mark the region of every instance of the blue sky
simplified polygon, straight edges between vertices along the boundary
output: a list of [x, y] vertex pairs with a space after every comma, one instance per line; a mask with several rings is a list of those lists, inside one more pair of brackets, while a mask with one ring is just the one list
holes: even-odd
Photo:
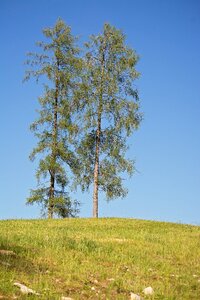
[[[133, 177], [126, 182], [129, 189], [129, 193], [125, 200], [120, 199], [107, 203], [102, 195], [100, 199], [100, 217], [126, 217], [169, 221], [196, 224], [200, 224], [200, 69], [200, 2], [196, 0], [165, 0], [123, 0], [87, 0], [83, 1], [79, 0], [70, 1], [62, 0], [0, 0], [0, 24], [1, 32], [0, 65], [1, 112], [0, 125], [0, 138], [1, 142], [0, 153], [1, 168], [0, 177], [0, 218], [38, 218], [41, 210], [36, 206], [25, 206], [25, 200], [29, 193], [29, 189], [35, 186], [35, 172], [36, 164], [30, 162], [28, 156], [36, 141], [29, 130], [29, 126], [36, 116], [37, 97], [42, 94], [42, 87], [32, 82], [22, 84], [25, 68], [23, 64], [27, 52], [35, 50], [35, 42], [42, 39], [42, 28], [54, 25], [58, 17], [64, 19], [67, 24], [71, 26], [74, 34], [79, 35], [82, 41], [86, 41], [90, 34], [96, 34], [101, 30], [104, 23], [108, 22], [124, 31], [127, 37], [127, 44], [135, 49], [140, 57], [137, 69], [142, 75], [136, 83], [140, 93], [141, 108], [144, 113], [144, 120], [140, 128], [130, 139], [131, 147], [129, 151], [129, 157], [135, 159], [137, 171]], [[90, 217], [92, 210], [92, 195], [79, 193], [75, 196], [82, 202], [80, 217]]]

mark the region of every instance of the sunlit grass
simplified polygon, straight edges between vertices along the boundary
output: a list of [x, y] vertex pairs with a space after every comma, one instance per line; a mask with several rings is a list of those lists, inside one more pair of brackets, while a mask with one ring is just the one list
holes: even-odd
[[[14, 251], [15, 255], [0, 254], [0, 296], [11, 298], [16, 295], [20, 299], [26, 299], [27, 296], [21, 296], [20, 291], [12, 285], [16, 281], [24, 284], [40, 293], [40, 296], [28, 296], [28, 299], [61, 299], [61, 296], [67, 296], [76, 299], [130, 299], [130, 291], [140, 295], [145, 299], [178, 299], [182, 300], [193, 299], [200, 300], [200, 227], [195, 226], [127, 219], [67, 219], [65, 220], [24, 220], [0, 221], [0, 249]], [[153, 296], [144, 296], [141, 290], [150, 285], [155, 291]]]

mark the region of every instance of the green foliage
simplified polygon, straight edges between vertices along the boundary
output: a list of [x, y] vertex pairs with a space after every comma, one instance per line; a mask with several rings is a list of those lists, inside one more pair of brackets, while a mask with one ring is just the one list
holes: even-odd
[[34, 190], [32, 188], [29, 199], [28, 197], [27, 200], [27, 204], [31, 204], [38, 203], [42, 208], [42, 214], [45, 216], [49, 206], [49, 203], [53, 202], [54, 208], [54, 214], [55, 214], [59, 217], [64, 218], [73, 217], [77, 217], [79, 210], [80, 203], [76, 200], [72, 200], [66, 192], [62, 191], [55, 191], [54, 197], [52, 200], [49, 196], [49, 188], [43, 187], [44, 188], [41, 187]]
[[[123, 185], [122, 173], [132, 174], [134, 170], [134, 162], [126, 158], [127, 144], [127, 139], [139, 126], [142, 117], [139, 111], [139, 100], [138, 93], [133, 84], [139, 75], [135, 68], [138, 58], [135, 51], [126, 46], [125, 37], [120, 30], [107, 24], [104, 25], [102, 34], [91, 37], [89, 42], [85, 44], [85, 52], [82, 59], [79, 54], [79, 50], [76, 46], [76, 39], [72, 36], [70, 28], [63, 21], [59, 19], [53, 28], [48, 28], [43, 31], [45, 38], [48, 42], [37, 42], [40, 49], [39, 53], [29, 53], [27, 64], [31, 67], [26, 73], [25, 81], [33, 76], [38, 80], [41, 76], [44, 77], [44, 95], [39, 98], [40, 108], [38, 112], [38, 117], [30, 127], [38, 139], [38, 143], [29, 157], [32, 161], [39, 154], [40, 158], [36, 175], [38, 182], [38, 189], [32, 191], [28, 200], [28, 204], [43, 203], [43, 207], [48, 209], [50, 218], [54, 212], [59, 215], [59, 208], [63, 207], [69, 197], [69, 193], [65, 194], [67, 185], [69, 188], [71, 172], [74, 176], [74, 186], [80, 185], [83, 191], [87, 190], [93, 181], [96, 182], [96, 204], [98, 200], [98, 190], [105, 192], [107, 200], [125, 196], [127, 192]], [[49, 177], [49, 184], [48, 188], [44, 183]], [[63, 202], [61, 206], [57, 205], [59, 201]]]
[[[69, 184], [69, 177], [66, 172], [66, 167], [68, 167], [68, 173], [76, 171], [77, 158], [74, 153], [74, 145], [78, 128], [75, 121], [77, 112], [77, 102], [75, 97], [76, 91], [79, 87], [78, 75], [82, 66], [81, 60], [78, 56], [80, 50], [75, 46], [76, 39], [72, 36], [70, 28], [61, 20], [59, 19], [53, 28], [48, 28], [43, 30], [44, 35], [48, 43], [40, 42], [37, 43], [41, 51], [38, 53], [29, 53], [29, 59], [26, 63], [30, 66], [30, 70], [26, 71], [25, 81], [29, 79], [33, 76], [38, 80], [42, 75], [45, 81], [44, 88], [44, 95], [39, 98], [40, 108], [38, 112], [38, 117], [30, 127], [38, 139], [38, 143], [31, 153], [30, 158], [32, 161], [39, 154], [41, 158], [39, 164], [36, 174], [38, 182], [38, 188], [31, 191], [31, 194], [27, 201], [28, 204], [38, 203], [42, 204], [43, 208], [47, 208], [52, 216], [53, 213], [63, 217], [76, 215], [78, 202], [76, 200], [74, 208], [70, 201], [69, 194], [64, 191]], [[49, 187], [43, 182], [49, 178]]]
[[123, 185], [122, 173], [126, 172], [130, 175], [134, 172], [134, 161], [125, 158], [127, 148], [127, 137], [131, 135], [133, 131], [137, 129], [142, 118], [139, 108], [139, 100], [138, 93], [133, 84], [140, 74], [135, 69], [138, 58], [134, 50], [128, 48], [125, 44], [125, 37], [122, 32], [113, 27], [108, 24], [104, 24], [103, 33], [97, 36], [91, 36], [90, 41], [86, 45], [86, 49], [84, 59], [84, 68], [82, 78], [82, 95], [84, 95], [85, 105], [83, 108], [83, 126], [82, 135], [77, 152], [81, 161], [82, 168], [77, 176], [77, 184], [81, 185], [83, 191], [88, 188], [93, 181], [96, 155], [98, 130], [100, 130], [99, 149], [98, 187], [106, 194], [106, 199], [112, 199], [116, 197], [124, 197], [127, 192]]

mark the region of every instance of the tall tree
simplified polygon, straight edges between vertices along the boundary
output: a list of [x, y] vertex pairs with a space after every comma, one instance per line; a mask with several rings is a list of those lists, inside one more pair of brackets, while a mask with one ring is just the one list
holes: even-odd
[[[73, 122], [74, 115], [76, 114], [77, 107], [74, 95], [79, 86], [78, 76], [81, 66], [81, 61], [78, 57], [79, 51], [75, 44], [76, 39], [72, 35], [70, 29], [60, 18], [53, 28], [47, 28], [43, 30], [46, 42], [38, 42], [37, 44], [40, 48], [39, 53], [29, 53], [29, 58], [27, 63], [31, 68], [26, 73], [26, 80], [33, 76], [38, 80], [41, 76], [45, 76], [44, 95], [39, 98], [40, 107], [38, 119], [31, 125], [31, 129], [38, 139], [38, 143], [31, 153], [30, 158], [34, 160], [37, 154], [41, 156], [36, 176], [38, 180], [38, 188], [31, 190], [30, 196], [27, 200], [27, 204], [40, 203], [48, 212], [48, 217], [52, 218], [54, 213], [62, 217], [74, 216], [78, 211], [78, 202], [73, 202], [70, 198], [66, 188], [69, 183], [69, 176], [67, 176], [65, 167], [69, 166], [72, 172], [76, 170], [76, 159], [73, 149], [73, 143], [77, 130], [77, 126]], [[48, 179], [48, 184], [44, 181]]]
[[86, 52], [84, 60], [85, 66], [83, 74], [83, 92], [85, 99], [85, 106], [83, 114], [83, 131], [81, 141], [77, 150], [81, 161], [82, 170], [77, 179], [77, 183], [81, 185], [83, 190], [88, 189], [93, 181], [93, 217], [98, 217], [98, 194], [99, 190], [105, 192], [107, 200], [117, 197], [124, 197], [128, 191], [123, 187], [122, 173], [126, 172], [131, 175], [134, 170], [134, 166], [133, 161], [125, 158], [127, 148], [127, 137], [139, 126], [141, 119], [141, 115], [139, 112], [139, 104], [138, 91], [133, 87], [134, 80], [138, 78], [139, 74], [135, 69], [138, 58], [135, 51], [129, 48], [125, 44], [125, 37], [122, 32], [113, 27], [105, 23], [102, 34], [96, 36], [92, 36], [90, 40], [86, 45]]

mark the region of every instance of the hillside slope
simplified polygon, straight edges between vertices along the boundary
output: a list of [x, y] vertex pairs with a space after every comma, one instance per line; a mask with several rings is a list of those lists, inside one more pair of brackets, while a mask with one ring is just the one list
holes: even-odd
[[[130, 292], [134, 292], [146, 299], [179, 299], [184, 300], [191, 299], [200, 300], [200, 227], [195, 226], [127, 219], [66, 219], [64, 220], [16, 220], [0, 221], [0, 299], [49, 299], [59, 299], [63, 296], [75, 299], [130, 299]], [[38, 292], [39, 296], [33, 295], [23, 296], [18, 287], [14, 286], [13, 282], [19, 282]], [[154, 288], [154, 294], [150, 296], [145, 296], [142, 291], [147, 286]]]

